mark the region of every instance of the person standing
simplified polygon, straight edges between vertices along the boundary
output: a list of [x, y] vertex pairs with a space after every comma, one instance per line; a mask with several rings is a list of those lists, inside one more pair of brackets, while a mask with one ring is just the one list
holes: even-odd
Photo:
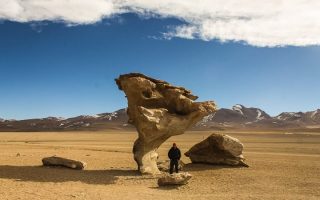
[[175, 172], [178, 173], [179, 169], [178, 170], [179, 166], [179, 161], [181, 157], [181, 153], [179, 148], [177, 147], [176, 143], [173, 143], [173, 145], [169, 151], [168, 154], [168, 156], [170, 160], [170, 174], [174, 173], [173, 172], [174, 167], [175, 168]]

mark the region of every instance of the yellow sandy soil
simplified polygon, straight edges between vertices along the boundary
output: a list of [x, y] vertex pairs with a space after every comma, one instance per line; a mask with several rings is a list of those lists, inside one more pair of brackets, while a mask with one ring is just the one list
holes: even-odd
[[[158, 188], [157, 179], [150, 176], [141, 176], [137, 173], [135, 163], [132, 158], [131, 148], [137, 134], [133, 132], [70, 132], [66, 133], [0, 133], [0, 200], [28, 199], [33, 200], [57, 199], [61, 200], [68, 199], [101, 199], [105, 200], [112, 199], [235, 199], [320, 199], [320, 134], [315, 133], [311, 134], [303, 133], [298, 134], [268, 133], [227, 133], [238, 138], [246, 145], [244, 153], [250, 168], [237, 168], [221, 166], [215, 166], [196, 164], [187, 164], [184, 170], [190, 172], [193, 176], [188, 185], [176, 188], [172, 187]], [[166, 159], [166, 153], [173, 141], [177, 143], [181, 150], [185, 152], [194, 144], [202, 140], [210, 134], [210, 132], [189, 132], [183, 135], [174, 137], [160, 147], [159, 151], [161, 160]], [[73, 159], [78, 159], [87, 162], [88, 166], [86, 170], [80, 171], [62, 168], [55, 168], [41, 167], [41, 158], [53, 155], [61, 156]], [[189, 158], [183, 157], [184, 163], [190, 163]]]

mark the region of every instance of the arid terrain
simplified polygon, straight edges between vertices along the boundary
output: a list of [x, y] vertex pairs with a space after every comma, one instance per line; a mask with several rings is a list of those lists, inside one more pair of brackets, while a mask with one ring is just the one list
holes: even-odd
[[[89, 199], [195, 199], [320, 199], [320, 133], [250, 132], [224, 132], [241, 140], [245, 144], [244, 154], [250, 167], [243, 168], [197, 164], [191, 164], [188, 158], [183, 156], [182, 160], [187, 163], [184, 170], [190, 172], [193, 176], [188, 185], [177, 187], [170, 187], [158, 188], [157, 179], [150, 176], [141, 176], [136, 170], [136, 165], [132, 157], [132, 145], [137, 136], [136, 132], [80, 132], [22, 132], [0, 133], [0, 200], [31, 199]], [[177, 143], [181, 150], [185, 152], [193, 145], [210, 135], [211, 131], [192, 131], [179, 136], [172, 137], [159, 148], [160, 160], [165, 160], [168, 149], [173, 141]], [[85, 171], [80, 171], [62, 168], [41, 167], [41, 158], [53, 155], [85, 161], [88, 165]]]

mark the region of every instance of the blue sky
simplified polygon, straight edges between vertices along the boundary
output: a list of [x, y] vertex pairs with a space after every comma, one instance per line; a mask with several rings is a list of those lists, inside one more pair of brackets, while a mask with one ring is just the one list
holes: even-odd
[[249, 107], [259, 107], [272, 115], [276, 115], [284, 111], [306, 111], [320, 108], [320, 95], [319, 91], [320, 79], [320, 47], [315, 45], [299, 47], [290, 46], [280, 47], [262, 47], [258, 45], [250, 45], [243, 42], [222, 42], [216, 39], [210, 40], [195, 38], [191, 39], [175, 37], [166, 40], [162, 35], [173, 26], [186, 24], [174, 17], [164, 18], [159, 17], [151, 18], [140, 17], [135, 14], [122, 14], [115, 17], [104, 19], [96, 23], [88, 24], [68, 25], [64, 23], [47, 21], [35, 22], [16, 22], [4, 19], [0, 24], [0, 117], [9, 119], [13, 118], [20, 119], [53, 116], [69, 117], [84, 114], [93, 114], [113, 111], [126, 106], [126, 100], [123, 93], [115, 85], [114, 81], [121, 73], [138, 72], [182, 86], [192, 90], [194, 94], [198, 95], [200, 101], [207, 100], [214, 100], [220, 108], [225, 107], [229, 108], [233, 105], [239, 103]]

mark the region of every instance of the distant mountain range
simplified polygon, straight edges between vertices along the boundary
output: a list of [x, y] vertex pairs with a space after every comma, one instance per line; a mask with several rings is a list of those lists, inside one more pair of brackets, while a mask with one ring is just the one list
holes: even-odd
[[272, 117], [262, 110], [258, 108], [248, 108], [242, 105], [238, 104], [229, 109], [224, 108], [220, 109], [215, 113], [209, 115], [203, 118], [196, 126], [197, 127], [202, 128], [206, 127], [210, 129], [260, 129], [264, 130], [273, 129], [307, 129], [320, 128], [320, 109], [314, 111], [308, 112], [284, 112], [278, 115], [279, 116]]
[[[309, 112], [284, 112], [277, 116], [272, 117], [262, 110], [258, 108], [249, 108], [239, 104], [238, 104], [229, 109], [223, 108], [218, 110], [218, 111], [205, 117], [193, 127], [190, 129], [199, 130], [227, 130], [232, 129], [255, 130], [285, 130], [289, 129], [306, 130], [320, 130], [320, 109]], [[111, 113], [103, 113], [95, 115], [83, 115], [67, 119], [54, 117], [50, 117], [37, 119], [17, 120], [10, 120], [0, 119], [0, 131], [63, 131], [86, 130], [134, 130], [133, 126], [127, 123], [128, 117], [126, 113], [126, 109], [121, 109]]]
[[127, 124], [128, 118], [126, 113], [126, 109], [121, 109], [111, 113], [104, 113], [93, 115], [83, 115], [71, 118], [64, 119], [64, 118], [51, 117], [35, 119], [17, 120], [0, 120], [0, 131], [61, 131], [84, 130], [93, 130], [116, 129], [130, 129], [135, 128], [131, 125]]

